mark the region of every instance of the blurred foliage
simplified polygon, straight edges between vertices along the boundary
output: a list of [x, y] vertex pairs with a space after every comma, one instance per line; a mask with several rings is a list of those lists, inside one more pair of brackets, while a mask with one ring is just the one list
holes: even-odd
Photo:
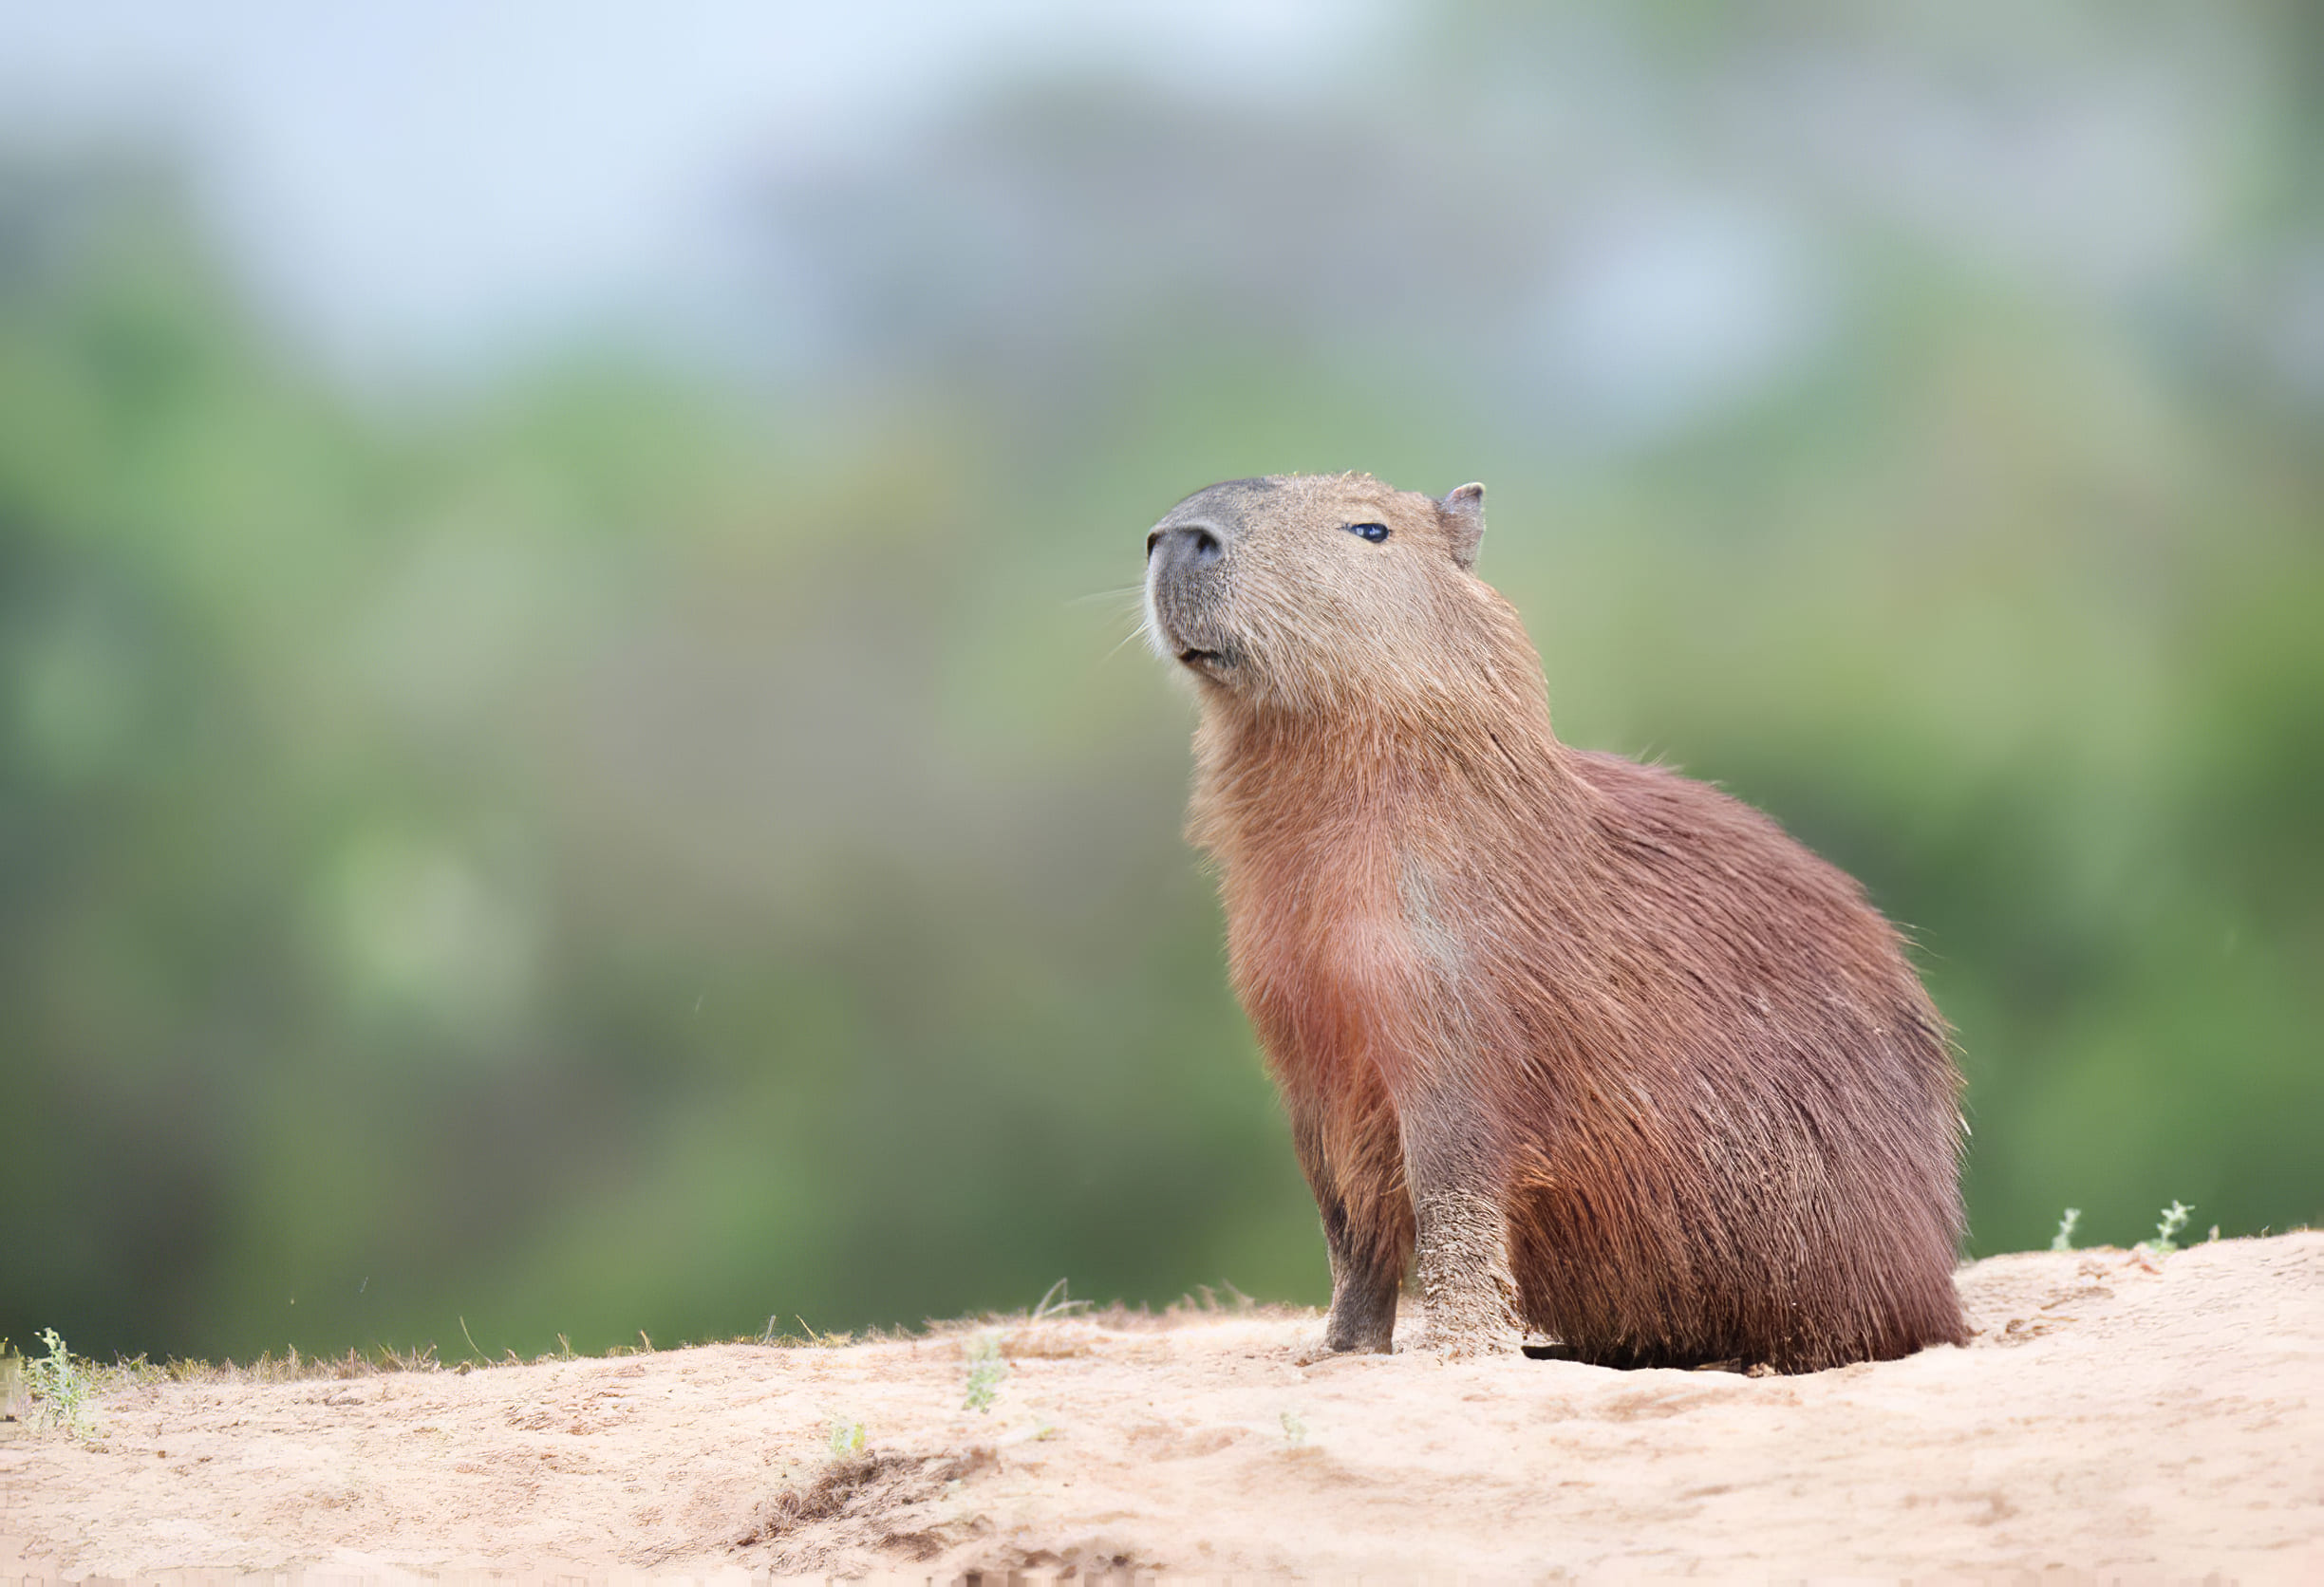
[[[1408, 487], [1492, 484], [1485, 570], [1527, 616], [1569, 740], [1667, 759], [1765, 805], [1911, 925], [1971, 1074], [1973, 1247], [2037, 1246], [2071, 1202], [2088, 1239], [2129, 1242], [2175, 1197], [2233, 1234], [2312, 1220], [2324, 1206], [2324, 377], [2285, 358], [2275, 293], [2324, 248], [2297, 8], [2246, 9], [2185, 68], [2218, 57], [2200, 243], [2134, 280], [2033, 270], [1776, 148], [1748, 158], [1798, 177], [1828, 274], [1780, 360], [1691, 407], [1538, 370], [1587, 355], [1527, 296], [1603, 179], [1524, 75], [1544, 50], [1620, 60], [1640, 88], [1613, 120], [1665, 125], [1846, 43], [1862, 76], [1902, 47], [2009, 80], [2022, 62], [1953, 40], [1773, 21], [1733, 38], [1692, 7], [1655, 7], [1620, 38], [1586, 9], [1447, 12], [1409, 103], [1234, 108], [1081, 83], [1001, 89], [883, 172], [766, 196], [793, 308], [761, 377], [584, 349], [465, 396], [356, 399], [307, 368], [210, 259], [163, 167], [102, 157], [0, 160], [0, 1336], [56, 1324], [85, 1349], [218, 1354], [476, 1337], [488, 1351], [886, 1322], [1027, 1303], [1063, 1274], [1080, 1294], [1162, 1302], [1206, 1282], [1314, 1301], [1328, 1288], [1313, 1211], [1224, 973], [1209, 887], [1178, 838], [1190, 707], [1130, 634], [1143, 528], [1184, 491], [1241, 474], [1359, 466]], [[2183, 59], [2168, 15], [2034, 52], [2066, 81]]]

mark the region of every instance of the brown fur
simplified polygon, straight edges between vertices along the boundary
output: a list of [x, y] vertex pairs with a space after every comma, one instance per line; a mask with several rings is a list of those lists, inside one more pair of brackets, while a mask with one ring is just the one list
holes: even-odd
[[[1149, 625], [1157, 645], [1197, 676], [1202, 707], [1190, 834], [1216, 861], [1226, 906], [1233, 982], [1262, 1038], [1324, 1222], [1336, 1280], [1327, 1340], [1335, 1349], [1388, 1349], [1397, 1285], [1415, 1258], [1433, 1342], [1450, 1351], [1509, 1349], [1523, 1323], [1603, 1364], [1677, 1365], [1739, 1358], [1794, 1372], [1894, 1355], [1964, 1336], [1951, 1275], [1960, 1233], [1959, 1081], [1944, 1027], [1887, 924], [1853, 883], [1739, 801], [1666, 771], [1565, 747], [1553, 736], [1537, 657], [1513, 609], [1470, 570], [1482, 527], [1481, 486], [1434, 500], [1355, 476], [1239, 481], [1197, 493], [1171, 512], [1150, 541]], [[1366, 521], [1388, 527], [1384, 544], [1346, 532]]]

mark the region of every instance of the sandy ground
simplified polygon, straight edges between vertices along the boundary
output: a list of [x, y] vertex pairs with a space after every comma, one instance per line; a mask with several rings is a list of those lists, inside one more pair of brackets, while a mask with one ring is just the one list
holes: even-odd
[[[1126, 1570], [1179, 1575], [1961, 1578], [2060, 1570], [2132, 1580], [2202, 1576], [2324, 1582], [2324, 1232], [2196, 1246], [2164, 1259], [2114, 1250], [2000, 1257], [1963, 1269], [1959, 1280], [1977, 1333], [1973, 1346], [1795, 1378], [1605, 1370], [1531, 1358], [1449, 1364], [1424, 1356], [1314, 1358], [1318, 1318], [1284, 1313], [1023, 1319], [845, 1348], [707, 1347], [638, 1356], [272, 1384], [173, 1383], [121, 1390], [103, 1400], [95, 1441], [0, 1425], [0, 1578], [219, 1580], [218, 1573], [653, 1578]], [[984, 1411], [965, 1409], [978, 1355], [997, 1347], [1005, 1365]], [[834, 1423], [867, 1428], [861, 1453], [832, 1454]]]

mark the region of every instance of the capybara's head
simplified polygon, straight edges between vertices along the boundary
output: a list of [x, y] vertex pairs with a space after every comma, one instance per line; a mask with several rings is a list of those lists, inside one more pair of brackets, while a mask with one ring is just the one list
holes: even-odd
[[1364, 475], [1272, 476], [1222, 482], [1190, 495], [1167, 513], [1147, 538], [1147, 628], [1157, 650], [1199, 678], [1206, 700], [1292, 711], [1378, 710], [1471, 691], [1510, 664], [1509, 643], [1525, 644], [1509, 607], [1471, 572], [1483, 531], [1483, 485], [1464, 484], [1440, 499], [1395, 489]]

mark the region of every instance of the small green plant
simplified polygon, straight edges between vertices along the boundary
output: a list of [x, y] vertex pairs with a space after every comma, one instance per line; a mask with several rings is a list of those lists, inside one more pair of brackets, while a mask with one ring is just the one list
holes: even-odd
[[865, 1447], [867, 1437], [865, 1424], [835, 1419], [831, 1427], [828, 1437], [828, 1447], [831, 1458], [837, 1461], [861, 1453]]
[[2081, 1209], [2068, 1206], [2065, 1210], [2049, 1248], [2054, 1252], [2070, 1252], [2074, 1249], [2073, 1235], [2081, 1214]]
[[1076, 1300], [1070, 1297], [1066, 1279], [1060, 1278], [1044, 1295], [1028, 1315], [1028, 1320], [1037, 1323], [1091, 1308], [1092, 1302], [1085, 1300]]
[[2167, 1255], [2179, 1249], [2175, 1237], [2186, 1224], [2193, 1206], [2179, 1203], [2175, 1198], [2172, 1204], [2162, 1211], [2154, 1241], [2149, 1247], [2159, 1255]]
[[1294, 1411], [1286, 1410], [1281, 1412], [1280, 1418], [1285, 1439], [1291, 1447], [1298, 1447], [1305, 1445], [1308, 1437], [1308, 1429], [1302, 1417]]
[[981, 1336], [968, 1354], [969, 1368], [963, 1409], [983, 1413], [990, 1410], [1000, 1386], [1008, 1374], [1008, 1364], [1001, 1354], [999, 1335], [988, 1333]]
[[55, 1330], [45, 1327], [39, 1335], [48, 1353], [44, 1360], [26, 1360], [24, 1370], [28, 1382], [47, 1425], [83, 1438], [95, 1436], [93, 1408], [88, 1404], [92, 1384], [84, 1363], [77, 1361]]

